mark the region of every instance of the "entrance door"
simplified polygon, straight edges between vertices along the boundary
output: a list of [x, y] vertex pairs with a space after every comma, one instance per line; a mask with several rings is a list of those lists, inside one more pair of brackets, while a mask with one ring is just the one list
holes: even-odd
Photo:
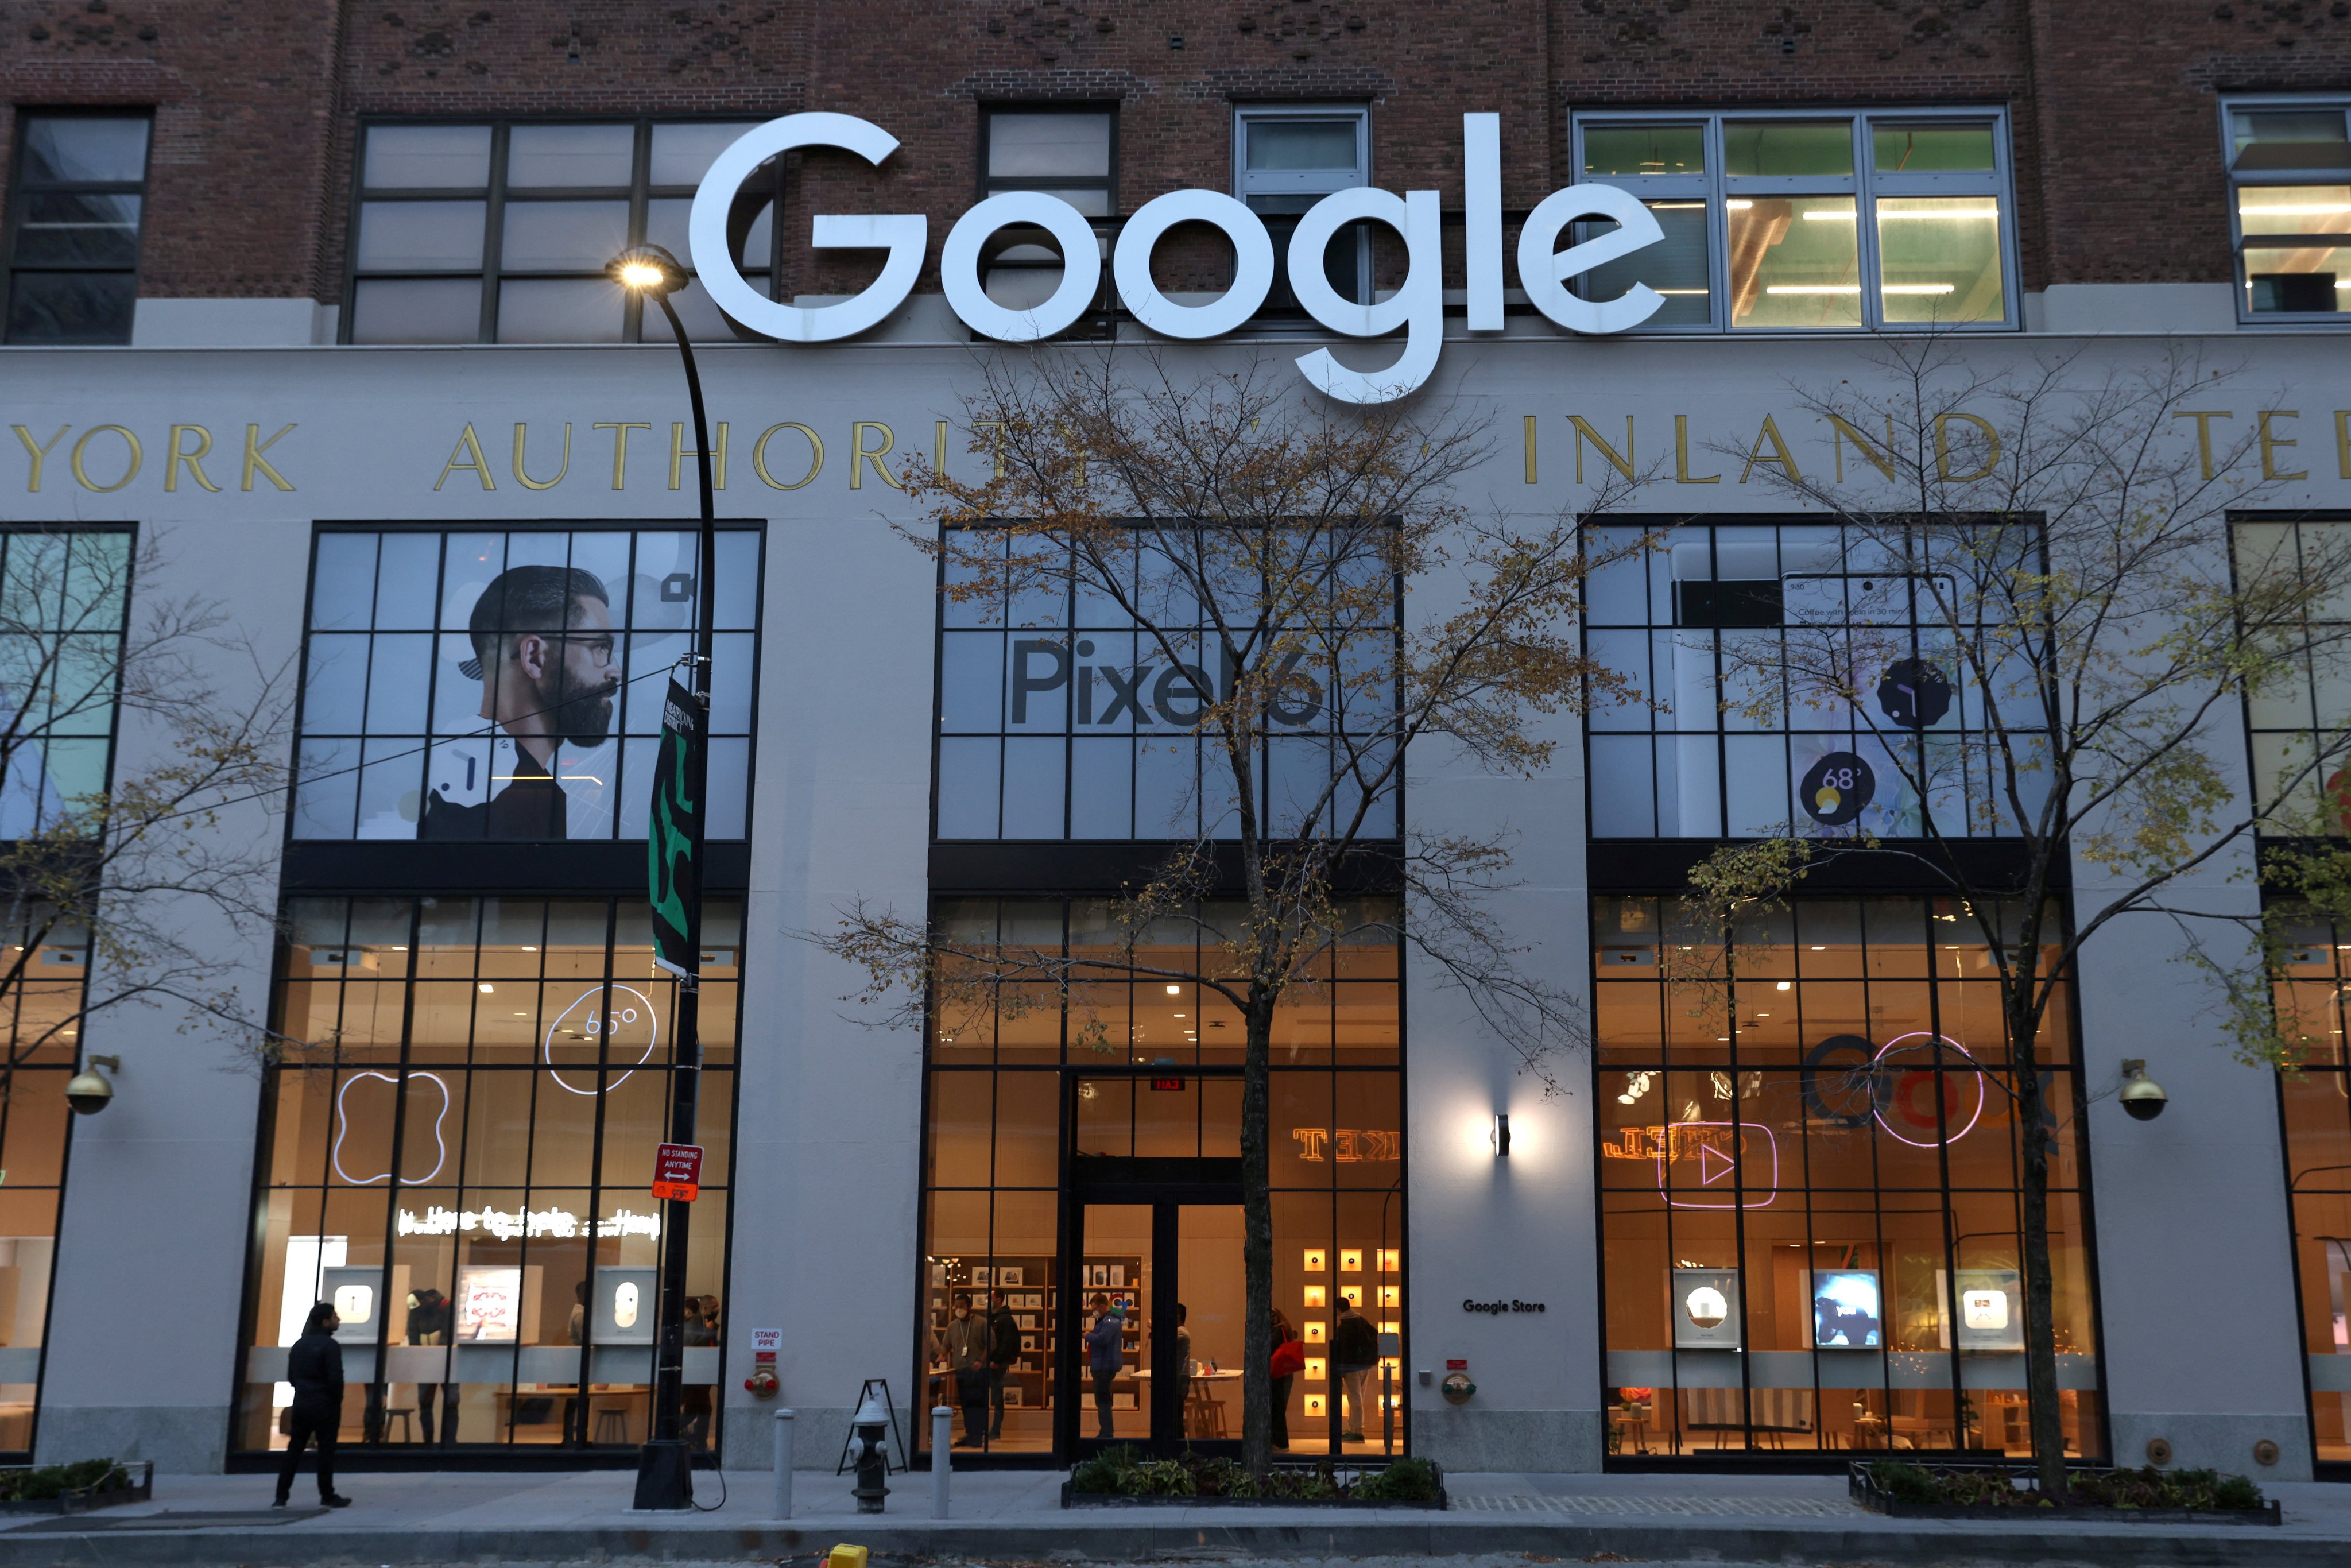
[[1243, 1315], [1241, 1206], [1149, 1197], [1148, 1201], [1081, 1201], [1078, 1248], [1064, 1274], [1077, 1288], [1066, 1293], [1060, 1340], [1071, 1348], [1063, 1385], [1079, 1391], [1065, 1406], [1064, 1451], [1081, 1456], [1108, 1443], [1126, 1443], [1160, 1452], [1239, 1441]]

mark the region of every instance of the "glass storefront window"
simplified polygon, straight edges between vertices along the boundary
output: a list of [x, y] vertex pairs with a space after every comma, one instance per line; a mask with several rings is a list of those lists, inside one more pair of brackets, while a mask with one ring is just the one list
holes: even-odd
[[[2346, 736], [2351, 734], [2351, 653], [2341, 644], [2342, 622], [2351, 621], [2351, 607], [2338, 595], [2314, 601], [2303, 627], [2280, 627], [2281, 645], [2288, 651], [2283, 668], [2249, 692], [2245, 710], [2253, 777], [2260, 810], [2273, 814], [2264, 831], [2288, 839], [2317, 832], [2338, 836], [2351, 831], [2351, 754], [2346, 754]], [[2351, 519], [2319, 513], [2287, 521], [2232, 518], [2231, 540], [2241, 580], [2298, 572], [2305, 560], [2321, 574], [2334, 570], [2331, 561], [2351, 538]]]
[[[653, 966], [646, 907], [632, 900], [301, 899], [288, 910], [292, 938], [277, 998], [281, 1030], [310, 1043], [271, 1070], [266, 1096], [265, 1186], [255, 1228], [245, 1375], [234, 1445], [251, 1451], [284, 1446], [285, 1356], [314, 1301], [338, 1305], [349, 1382], [343, 1439], [372, 1446], [524, 1444], [622, 1448], [646, 1439], [663, 1206], [648, 1195], [653, 1147], [666, 1136], [674, 982]], [[705, 913], [700, 1129], [706, 1157], [688, 1247], [686, 1418], [693, 1441], [714, 1444], [728, 1207], [740, 908], [715, 900]]]
[[[1619, 1456], [1840, 1450], [2029, 1451], [2023, 1396], [2017, 1123], [2002, 1084], [2017, 1071], [1990, 986], [1991, 955], [1957, 907], [1935, 899], [1804, 900], [1742, 935], [1726, 965], [1697, 933], [1677, 930], [1672, 901], [1602, 897], [1593, 907], [1609, 1452]], [[2068, 1028], [2053, 1021], [2032, 1053], [2060, 1128], [2051, 1203], [2063, 1420], [2069, 1453], [2096, 1458], [2104, 1446], [2074, 1093], [2078, 1066]]]
[[2249, 103], [2233, 106], [2228, 116], [2233, 230], [2241, 267], [2240, 317], [2247, 320], [2340, 316], [2351, 308], [2351, 271], [2343, 265], [2342, 249], [2351, 246], [2351, 188], [2343, 179], [2351, 167], [2351, 138], [2346, 138], [2346, 107], [2337, 101]]
[[2351, 990], [2351, 932], [2315, 921], [2291, 932], [2285, 977], [2275, 991], [2283, 1018], [2298, 1022], [2311, 1047], [2300, 1067], [2278, 1076], [2288, 1187], [2292, 1212], [2315, 1460], [2325, 1463], [2351, 1463], [2351, 1051], [2346, 1051], [2346, 990]]
[[[1054, 1452], [1063, 1334], [1092, 1326], [1089, 1302], [1098, 1291], [1132, 1305], [1118, 1370], [1103, 1390], [1113, 1435], [1139, 1441], [1152, 1427], [1151, 1304], [1161, 1283], [1180, 1297], [1189, 1365], [1172, 1415], [1185, 1441], [1240, 1437], [1238, 1199], [1151, 1203], [1125, 1187], [1115, 1203], [1087, 1199], [1088, 1163], [1148, 1161], [1226, 1181], [1239, 1155], [1241, 1018], [1196, 983], [1106, 979], [1074, 984], [1069, 996], [1004, 987], [982, 1005], [934, 1010], [925, 1145], [923, 1328], [918, 1380], [925, 1403], [960, 1403], [955, 1359], [973, 1330], [957, 1326], [958, 1297], [983, 1321], [1000, 1291], [1019, 1349], [1001, 1378], [990, 1377], [978, 1448], [990, 1452]], [[1398, 951], [1390, 941], [1344, 943], [1314, 983], [1293, 991], [1276, 1024], [1270, 1091], [1276, 1308], [1305, 1343], [1309, 1361], [1282, 1397], [1292, 1454], [1367, 1453], [1404, 1445], [1401, 1354], [1384, 1352], [1394, 1421], [1384, 1424], [1379, 1365], [1342, 1369], [1331, 1359], [1340, 1315], [1350, 1299], [1374, 1336], [1404, 1333], [1404, 1218]], [[959, 940], [1083, 956], [1116, 940], [1101, 906], [1084, 900], [940, 900], [933, 918]], [[1139, 956], [1172, 969], [1210, 973], [1198, 926], [1144, 933]], [[1080, 1359], [1076, 1437], [1096, 1437], [1095, 1386]], [[1200, 912], [1208, 928], [1238, 913], [1211, 904]]]
[[[373, 839], [455, 841], [642, 838], [669, 672], [689, 647], [695, 606], [695, 535], [673, 528], [569, 529], [325, 529], [316, 539], [292, 837], [300, 840]], [[746, 838], [759, 600], [760, 534], [729, 527], [719, 531], [707, 831], [712, 839]]]

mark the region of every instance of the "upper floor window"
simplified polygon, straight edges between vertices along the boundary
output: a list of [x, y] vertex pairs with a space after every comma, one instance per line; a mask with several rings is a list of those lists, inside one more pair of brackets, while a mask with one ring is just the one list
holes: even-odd
[[2346, 136], [2346, 103], [2339, 99], [2331, 102], [2277, 100], [2230, 104], [2225, 110], [2240, 319], [2262, 319], [2335, 316], [2351, 307], [2351, 276], [2346, 276], [2344, 246], [2351, 246], [2351, 136]]
[[1666, 298], [1646, 328], [1690, 330], [1806, 330], [2016, 324], [2007, 126], [2000, 111], [1912, 111], [1864, 113], [1579, 114], [1572, 126], [1582, 180], [1619, 185], [1640, 197], [1656, 217], [1665, 239], [1584, 276], [1578, 290], [1604, 299], [1645, 282]]
[[[643, 304], [603, 277], [608, 262], [633, 244], [661, 245], [691, 268], [687, 220], [696, 185], [718, 153], [750, 127], [750, 122], [622, 120], [601, 122], [389, 123], [366, 126], [361, 141], [346, 332], [353, 343], [617, 342], [639, 340]], [[765, 291], [774, 266], [774, 211], [781, 191], [779, 162], [747, 180], [728, 223], [740, 267], [752, 287]], [[729, 340], [733, 331], [696, 280], [672, 298], [696, 339]]]
[[[1273, 242], [1276, 278], [1264, 310], [1270, 315], [1303, 314], [1289, 282], [1289, 243], [1299, 218], [1326, 194], [1371, 183], [1368, 110], [1319, 104], [1309, 108], [1243, 108], [1237, 112], [1235, 138], [1235, 194], [1264, 219]], [[1326, 250], [1322, 262], [1332, 287], [1341, 298], [1359, 304], [1370, 301], [1370, 243], [1367, 225], [1343, 227]]]
[[[1090, 218], [1107, 218], [1116, 214], [1116, 116], [1109, 108], [1087, 105], [989, 109], [983, 113], [982, 197], [1010, 191], [1033, 191], [1057, 196]], [[982, 262], [983, 287], [992, 301], [1009, 309], [1030, 309], [1043, 304], [1060, 287], [1062, 260], [1050, 235], [1039, 228], [1009, 225], [990, 236]]]
[[11, 344], [122, 344], [131, 341], [150, 128], [146, 116], [44, 114], [26, 115], [19, 123], [19, 153], [9, 219], [5, 341]]

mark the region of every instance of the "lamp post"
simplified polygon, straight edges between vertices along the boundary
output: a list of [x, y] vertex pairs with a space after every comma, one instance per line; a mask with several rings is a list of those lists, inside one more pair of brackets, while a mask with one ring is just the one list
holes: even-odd
[[[659, 308], [668, 321], [682, 356], [694, 423], [700, 503], [696, 622], [689, 679], [695, 712], [684, 748], [683, 797], [693, 804], [686, 815], [684, 852], [694, 872], [685, 888], [683, 925], [693, 946], [678, 976], [669, 1141], [695, 1145], [701, 1058], [698, 1025], [698, 982], [703, 843], [716, 591], [714, 495], [708, 435], [701, 382], [689, 339], [669, 297], [688, 281], [675, 257], [660, 246], [642, 246], [622, 253], [607, 268], [614, 281]], [[690, 1203], [674, 1198], [665, 1201], [663, 1227], [652, 1433], [641, 1451], [633, 1506], [640, 1511], [675, 1511], [692, 1508], [691, 1450], [682, 1433], [684, 1312]], [[651, 850], [657, 862], [664, 852], [657, 841]]]

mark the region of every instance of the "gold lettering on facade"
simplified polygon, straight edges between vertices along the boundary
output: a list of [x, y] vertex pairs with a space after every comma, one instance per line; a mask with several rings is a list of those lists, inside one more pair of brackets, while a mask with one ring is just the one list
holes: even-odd
[[512, 471], [517, 481], [526, 487], [537, 491], [547, 490], [560, 483], [567, 475], [571, 444], [572, 423], [569, 422], [564, 423], [560, 461], [558, 474], [547, 481], [536, 481], [527, 472], [525, 455], [528, 424], [517, 421], [514, 427]]
[[[1782, 467], [1786, 477], [1792, 481], [1802, 482], [1802, 475], [1771, 415], [1767, 413], [1764, 417], [1757, 437], [1749, 454], [1739, 482], [1746, 485], [1754, 466], [1774, 465]], [[1761, 454], [1766, 441], [1771, 446], [1774, 455], [1765, 456]]]
[[1537, 451], [1538, 416], [1530, 414], [1523, 417], [1523, 433], [1525, 483], [1530, 486], [1537, 485]]
[[935, 423], [935, 446], [933, 465], [933, 475], [935, 478], [944, 476], [946, 462], [946, 449], [949, 422], [941, 419]]
[[1334, 1163], [1392, 1162], [1402, 1159], [1400, 1133], [1394, 1130], [1304, 1127], [1291, 1129], [1291, 1136], [1300, 1145], [1298, 1159], [1310, 1163], [1323, 1163], [1328, 1156]]
[[[1950, 482], [1970, 482], [1988, 477], [1993, 471], [2001, 456], [2001, 445], [1996, 429], [1982, 417], [1964, 413], [1949, 413], [1937, 415], [1934, 422], [1934, 437], [1938, 479]], [[1952, 419], [1967, 422], [1981, 431], [1987, 444], [1987, 453], [1980, 465], [1972, 472], [1956, 475], [1951, 472], [1948, 424]]]
[[465, 426], [458, 441], [434, 487], [437, 494], [453, 472], [463, 469], [475, 472], [484, 491], [495, 491], [496, 485], [473, 426], [469, 421]]
[[256, 472], [266, 476], [280, 492], [292, 492], [296, 487], [266, 461], [262, 454], [298, 426], [290, 422], [266, 441], [259, 440], [259, 424], [250, 423], [246, 427], [240, 490], [247, 492], [253, 490]]
[[[1003, 443], [1000, 435], [993, 441], [991, 447], [993, 457], [993, 482], [1001, 482], [1005, 476]], [[971, 427], [976, 431], [984, 429], [1000, 431], [1005, 427], [1005, 422], [992, 421], [976, 421]]]
[[2298, 439], [2276, 436], [2272, 432], [2271, 422], [2273, 418], [2300, 418], [2299, 412], [2292, 410], [2262, 410], [2257, 415], [2257, 434], [2262, 476], [2266, 479], [2285, 480], [2306, 479], [2308, 471], [2280, 472], [2274, 467], [2276, 448], [2298, 445]]
[[1574, 463], [1575, 481], [1581, 485], [1583, 481], [1583, 451], [1588, 440], [1605, 462], [1629, 482], [1635, 479], [1632, 461], [1635, 454], [1634, 436], [1634, 416], [1625, 415], [1626, 433], [1625, 452], [1620, 455], [1581, 415], [1570, 414], [1569, 419], [1574, 432], [1575, 458]]
[[1676, 414], [1675, 419], [1677, 476], [1677, 484], [1716, 484], [1720, 482], [1721, 475], [1701, 476], [1694, 476], [1689, 472], [1687, 434], [1687, 415]]
[[[824, 448], [819, 434], [807, 424], [787, 422], [771, 426], [759, 436], [753, 449], [753, 467], [758, 477], [768, 486], [781, 490], [791, 490], [802, 487], [814, 480], [821, 471], [824, 462]], [[768, 469], [764, 455], [768, 442], [778, 431], [796, 430], [806, 438], [810, 447], [810, 461], [807, 471], [799, 480], [788, 484], [778, 481]]]
[[2341, 478], [2351, 480], [2351, 410], [2337, 410], [2335, 414], [2338, 455], [2338, 468]]
[[1849, 439], [1860, 455], [1881, 472], [1885, 478], [1891, 480], [1895, 477], [1893, 418], [1890, 413], [1886, 416], [1886, 444], [1883, 454], [1874, 448], [1870, 438], [1843, 418], [1834, 414], [1827, 415], [1832, 426], [1835, 457], [1835, 478], [1840, 483], [1844, 482], [1843, 446]]
[[[852, 422], [852, 461], [851, 488], [862, 488], [862, 474], [869, 464], [882, 481], [891, 487], [903, 489], [904, 486], [890, 471], [883, 460], [894, 449], [894, 434], [890, 426], [883, 422]], [[883, 443], [879, 448], [867, 448], [864, 434], [869, 431], [879, 431]]]
[[2230, 419], [2235, 417], [2232, 411], [2209, 411], [2185, 410], [2171, 414], [2172, 420], [2191, 419], [2196, 420], [2201, 476], [2206, 480], [2214, 479], [2216, 476], [2213, 466], [2210, 423], [2215, 419]]
[[[20, 423], [12, 427], [30, 456], [27, 493], [37, 493], [41, 486], [46, 456], [64, 437], [71, 428], [70, 423], [62, 425], [47, 444], [36, 444], [29, 429]], [[2346, 457], [2346, 477], [2351, 477], [2351, 457]]]
[[[137, 436], [128, 428], [116, 424], [102, 424], [87, 431], [70, 449], [69, 466], [77, 481], [86, 488], [97, 493], [110, 493], [122, 489], [133, 480], [141, 469], [143, 458], [142, 449]], [[128, 462], [121, 477], [111, 484], [100, 485], [93, 482], [89, 476], [84, 465], [85, 450], [94, 438], [109, 431], [120, 435], [127, 446]]]
[[628, 444], [628, 432], [637, 429], [651, 430], [650, 422], [596, 422], [590, 427], [599, 430], [611, 429], [615, 434], [613, 474], [611, 488], [616, 491], [623, 489], [625, 483], [625, 465]]
[[[673, 422], [669, 489], [680, 489], [683, 462], [685, 457], [703, 455], [698, 450], [684, 446], [685, 425], [681, 422]], [[713, 486], [716, 491], [726, 488], [726, 472], [729, 422], [717, 422], [716, 438], [711, 455], [713, 461]]]
[[[220, 486], [210, 481], [201, 466], [201, 459], [208, 454], [212, 445], [212, 438], [208, 430], [201, 425], [173, 424], [170, 428], [167, 443], [167, 465], [164, 489], [168, 492], [175, 492], [180, 466], [184, 465], [196, 484], [208, 492], [218, 493]], [[183, 433], [193, 433], [198, 439], [194, 451], [184, 451], [182, 441]]]

